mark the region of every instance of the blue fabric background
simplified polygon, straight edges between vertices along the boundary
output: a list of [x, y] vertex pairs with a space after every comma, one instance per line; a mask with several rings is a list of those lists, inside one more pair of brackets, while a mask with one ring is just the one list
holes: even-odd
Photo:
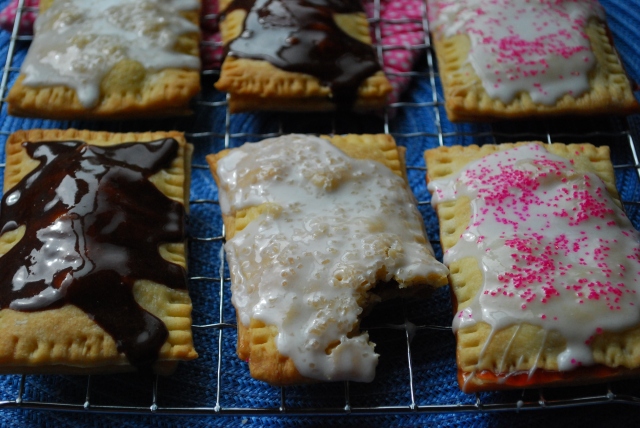
[[[611, 426], [637, 426], [638, 408], [629, 405], [608, 404], [568, 409], [527, 411], [359, 416], [250, 416], [225, 416], [107, 415], [0, 408], [0, 426], [108, 427], [253, 425], [258, 426], [452, 426]], [[4, 104], [0, 118], [0, 138], [4, 141], [9, 133], [19, 129], [72, 127], [120, 131], [158, 129], [178, 129], [188, 132], [195, 147], [192, 199], [217, 199], [216, 187], [204, 166], [204, 155], [224, 148], [226, 132], [231, 146], [258, 140], [265, 134], [281, 132], [326, 133], [385, 132], [385, 119], [375, 116], [316, 114], [241, 114], [233, 116], [228, 123], [225, 108], [200, 105], [192, 118], [131, 123], [59, 122], [8, 117]], [[181, 366], [173, 376], [160, 379], [158, 386], [158, 405], [163, 408], [216, 407], [219, 356], [221, 363], [220, 405], [224, 408], [279, 408], [282, 391], [252, 380], [245, 365], [235, 357], [235, 330], [223, 328], [221, 340], [218, 329], [195, 329], [194, 336], [200, 359]], [[569, 142], [586, 141], [613, 146], [615, 165], [629, 164], [630, 154], [627, 138], [616, 134], [627, 127], [627, 121], [619, 118], [593, 118], [581, 120], [554, 120], [486, 125], [450, 124], [440, 106], [442, 141], [447, 145], [546, 138], [548, 132], [555, 141]], [[419, 328], [411, 344], [416, 405], [445, 404], [474, 404], [476, 397], [460, 393], [455, 380], [454, 340], [450, 332]], [[350, 403], [352, 407], [410, 406], [405, 330], [384, 328], [370, 331], [381, 357], [376, 379], [371, 385], [349, 383]], [[390, 110], [392, 118], [387, 121], [388, 129], [407, 150], [407, 164], [423, 168], [422, 151], [439, 144], [436, 109], [419, 104], [433, 100], [425, 51], [416, 68], [423, 73], [415, 77], [401, 104]], [[640, 0], [602, 0], [618, 50], [631, 77], [640, 82]], [[393, 302], [379, 306], [364, 323], [369, 326], [399, 325], [406, 319], [418, 326], [450, 324], [451, 313], [448, 289], [442, 289], [429, 300], [405, 303]], [[92, 377], [91, 400], [92, 405], [137, 406], [148, 408], [151, 404], [152, 380], [139, 374]], [[22, 400], [40, 402], [73, 403], [80, 405], [84, 402], [87, 378], [83, 376], [27, 376]], [[193, 318], [196, 325], [217, 323], [222, 304], [223, 321], [235, 323], [235, 314], [229, 300], [228, 283], [224, 287], [221, 301], [219, 284], [209, 281], [191, 281], [190, 288], [194, 302]], [[288, 408], [340, 409], [345, 406], [344, 383], [285, 388], [285, 403]], [[193, 240], [190, 244], [190, 275], [219, 277], [220, 242], [201, 242]], [[219, 208], [211, 204], [192, 204], [189, 231], [192, 237], [219, 236], [221, 224]], [[616, 170], [619, 189], [624, 201], [640, 201], [640, 185], [636, 171], [630, 167]], [[537, 401], [538, 391], [481, 394], [480, 398], [486, 403]], [[21, 376], [0, 376], [0, 402], [16, 400]], [[410, 183], [419, 201], [427, 202], [429, 198], [424, 181], [424, 171], [418, 168], [409, 170]], [[605, 394], [605, 386], [544, 391], [546, 399], [576, 394]], [[424, 203], [421, 208], [430, 237], [437, 239], [437, 226], [431, 206]], [[211, 89], [214, 76], [203, 80], [202, 101], [223, 101], [225, 96]], [[29, 42], [19, 41], [9, 77], [14, 80]], [[614, 391], [640, 397], [640, 390], [635, 381], [614, 383]], [[625, 206], [636, 227], [640, 227], [640, 213], [634, 203]], [[637, 145], [640, 117], [630, 117], [628, 124]], [[7, 56], [9, 35], [0, 33], [0, 59]], [[615, 136], [599, 136], [593, 132], [607, 130]], [[0, 148], [0, 163], [4, 161], [4, 151]], [[441, 102], [441, 91], [438, 87], [437, 96]]]

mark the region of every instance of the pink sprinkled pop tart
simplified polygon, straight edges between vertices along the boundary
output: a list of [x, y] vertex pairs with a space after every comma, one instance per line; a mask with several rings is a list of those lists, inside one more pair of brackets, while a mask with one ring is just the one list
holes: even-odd
[[437, 0], [429, 2], [429, 17], [446, 101], [445, 106], [450, 121], [472, 121], [566, 114], [627, 114], [637, 109], [630, 82], [613, 47], [606, 25], [604, 11], [596, 0]]
[[457, 338], [457, 358], [460, 388], [466, 392], [506, 388], [533, 387], [613, 379], [637, 373], [640, 363], [640, 236], [624, 213], [615, 188], [614, 175], [608, 148], [582, 144], [573, 145], [532, 143], [439, 148], [426, 152], [429, 186], [440, 223], [444, 262], [448, 266], [455, 305], [453, 328]]

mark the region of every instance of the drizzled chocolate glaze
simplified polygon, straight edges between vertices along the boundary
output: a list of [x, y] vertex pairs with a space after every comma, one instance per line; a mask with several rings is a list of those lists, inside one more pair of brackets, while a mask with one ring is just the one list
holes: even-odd
[[358, 0], [233, 0], [224, 13], [226, 14], [239, 9], [246, 11], [243, 33], [237, 38], [228, 43], [226, 47], [226, 54], [234, 57], [264, 60], [283, 70], [312, 75], [331, 88], [333, 95], [332, 101], [340, 108], [350, 108], [356, 100], [358, 87], [365, 79], [381, 69], [376, 59], [376, 55], [372, 47], [349, 36], [338, 27], [334, 20], [334, 14], [362, 12], [363, 10]]
[[178, 289], [186, 289], [186, 273], [183, 268], [162, 258], [157, 250], [161, 243], [184, 242], [184, 206], [166, 196], [147, 179], [152, 174], [170, 166], [180, 146], [172, 138], [146, 143], [128, 143], [107, 147], [92, 146], [81, 141], [22, 143], [30, 156], [41, 164], [2, 198], [0, 217], [0, 234], [26, 226], [25, 234], [21, 241], [0, 259], [0, 308], [24, 311], [40, 311], [73, 304], [82, 310], [112, 336], [132, 364], [141, 367], [147, 366], [156, 360], [160, 348], [168, 338], [168, 331], [162, 321], [139, 306], [134, 299], [132, 289], [134, 282], [140, 279], [150, 280]]

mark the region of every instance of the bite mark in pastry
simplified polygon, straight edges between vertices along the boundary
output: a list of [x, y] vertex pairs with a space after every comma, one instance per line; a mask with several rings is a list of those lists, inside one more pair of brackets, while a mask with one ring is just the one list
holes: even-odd
[[184, 221], [184, 204], [188, 194], [188, 164], [191, 150], [180, 133], [112, 134], [106, 132], [35, 130], [12, 134], [7, 144], [7, 164], [0, 222], [0, 372], [72, 372], [123, 371], [138, 367], [154, 366], [160, 372], [170, 371], [178, 360], [195, 358], [190, 329], [191, 304], [186, 288], [186, 265]]
[[321, 1], [293, 0], [228, 0], [220, 3], [225, 16], [221, 24], [221, 34], [226, 46], [226, 56], [216, 88], [230, 93], [229, 105], [232, 112], [254, 109], [285, 110], [325, 110], [344, 109], [369, 110], [383, 107], [391, 88], [378, 63], [371, 41], [367, 19], [359, 2], [352, 0], [325, 0]]
[[286, 385], [321, 380], [334, 381], [343, 380], [372, 381], [378, 357], [366, 333], [359, 333], [359, 316], [369, 306], [382, 298], [414, 294], [446, 283], [447, 270], [435, 258], [426, 236], [423, 223], [405, 179], [402, 154], [391, 137], [384, 135], [347, 136], [328, 139], [299, 135], [290, 135], [255, 143], [208, 156], [218, 186], [227, 240], [225, 247], [232, 280], [232, 300], [237, 312], [239, 336], [238, 355], [249, 363], [252, 376], [275, 385]]
[[119, 0], [106, 2], [93, 0], [57, 0], [42, 2], [35, 28], [35, 36], [21, 68], [21, 74], [8, 95], [9, 114], [64, 119], [87, 118], [132, 118], [164, 116], [189, 113], [189, 101], [199, 90], [199, 14], [200, 4], [198, 0], [144, 0], [133, 2]]
[[512, 387], [522, 387], [590, 381], [627, 375], [640, 366], [640, 295], [640, 236], [622, 210], [615, 185], [608, 147], [597, 147], [587, 144], [520, 144], [495, 146], [445, 147], [426, 151], [429, 185], [441, 224], [441, 239], [456, 306], [453, 324], [456, 335], [460, 386], [465, 392]]
[[440, 0], [429, 2], [429, 15], [445, 98], [445, 105], [449, 119], [453, 121], [478, 120], [560, 114], [628, 113], [638, 108], [630, 86], [606, 28], [604, 11], [596, 0], [562, 1], [548, 2], [517, 0], [467, 0], [461, 1]]

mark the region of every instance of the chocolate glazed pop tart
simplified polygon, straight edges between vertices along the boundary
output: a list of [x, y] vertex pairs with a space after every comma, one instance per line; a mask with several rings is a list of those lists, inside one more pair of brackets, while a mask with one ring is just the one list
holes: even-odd
[[238, 356], [248, 362], [252, 377], [277, 386], [319, 381], [373, 381], [378, 358], [366, 332], [359, 332], [360, 316], [377, 301], [397, 296], [414, 296], [446, 283], [447, 269], [435, 259], [425, 233], [423, 222], [406, 182], [402, 151], [388, 135], [351, 135], [327, 139], [302, 135], [289, 135], [223, 151], [208, 158], [218, 187], [226, 234], [225, 250], [231, 274], [232, 301], [236, 309], [238, 324]]
[[596, 0], [433, 0], [428, 2], [430, 23], [444, 92], [447, 115], [451, 121], [468, 121], [570, 114], [624, 114], [638, 110], [628, 79], [613, 46], [605, 21], [605, 12]]
[[595, 147], [589, 144], [564, 144], [520, 143], [512, 144], [459, 147], [443, 147], [426, 152], [429, 186], [440, 222], [444, 261], [449, 268], [455, 306], [453, 326], [457, 339], [457, 357], [460, 387], [467, 392], [505, 388], [546, 386], [607, 380], [638, 374], [640, 363], [640, 236], [624, 213], [616, 189], [608, 147]]
[[186, 288], [185, 203], [188, 198], [190, 148], [181, 133], [118, 134], [73, 130], [34, 130], [14, 133], [7, 142], [7, 162], [0, 218], [0, 373], [97, 373], [151, 368], [160, 373], [170, 373], [178, 361], [196, 358], [191, 332], [191, 302]]
[[230, 93], [229, 106], [232, 112], [263, 109], [273, 110], [310, 111], [343, 109], [370, 110], [383, 107], [392, 88], [382, 71], [371, 43], [368, 23], [359, 0], [220, 0], [224, 18], [220, 26], [227, 53], [216, 88]]

